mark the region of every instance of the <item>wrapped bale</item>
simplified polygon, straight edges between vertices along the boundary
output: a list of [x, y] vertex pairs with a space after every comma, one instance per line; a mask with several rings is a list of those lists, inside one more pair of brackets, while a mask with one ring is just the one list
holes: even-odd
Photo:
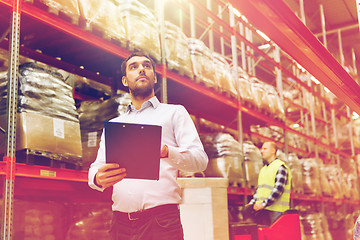
[[187, 38], [180, 28], [175, 25], [167, 21], [165, 23], [165, 29], [164, 33], [165, 37], [165, 49], [167, 64], [169, 69], [173, 70], [173, 69], [187, 76], [193, 80], [193, 73], [189, 50], [187, 40]]
[[240, 144], [229, 134], [225, 133], [217, 133], [213, 134], [203, 134], [200, 136], [204, 145], [205, 152], [206, 152], [209, 158], [209, 162], [207, 168], [204, 172], [206, 177], [223, 177], [229, 179], [229, 184], [234, 185], [243, 183], [243, 171], [242, 162], [243, 156]]
[[[48, 7], [48, 11], [54, 14], [59, 16], [60, 12], [72, 19], [72, 23], [74, 24], [78, 24], [80, 13], [79, 9], [78, 2], [77, 0], [39, 0], [40, 2]], [[34, 4], [35, 0], [24, 0], [26, 2], [30, 2]]]
[[303, 187], [303, 179], [302, 166], [300, 161], [295, 153], [290, 153], [288, 159], [287, 164], [290, 169], [292, 177], [292, 191], [299, 193], [303, 193], [304, 192]]
[[260, 150], [250, 141], [245, 141], [243, 144], [244, 158], [247, 180], [250, 186], [250, 187], [255, 188], [257, 187], [258, 177], [260, 170], [263, 166], [262, 156]]
[[78, 0], [79, 4], [79, 8], [81, 16], [85, 19], [86, 28], [96, 33], [100, 31], [104, 38], [117, 40], [123, 44], [126, 44], [127, 40], [125, 26], [123, 17], [119, 14], [119, 10], [117, 6], [112, 1], [102, 0]]
[[[265, 95], [267, 96], [268, 104], [269, 111], [272, 116], [277, 119], [284, 121], [285, 119], [285, 113], [284, 109], [283, 104], [276, 90], [273, 86], [266, 84], [265, 87]], [[266, 101], [266, 98], [264, 98], [264, 101]]]
[[72, 216], [70, 226], [66, 234], [66, 240], [89, 240], [106, 239], [110, 239], [109, 231], [111, 226], [111, 222], [113, 214], [111, 210], [111, 206], [107, 203], [78, 203], [73, 206], [73, 212]]
[[204, 84], [206, 87], [215, 89], [216, 91], [219, 84], [216, 78], [216, 71], [214, 66], [214, 62], [212, 58], [212, 54], [209, 48], [207, 48], [203, 42], [197, 39], [188, 38], [188, 44], [190, 52], [190, 55], [193, 67], [193, 71], [197, 81]]
[[333, 193], [331, 188], [330, 183], [326, 175], [325, 167], [322, 161], [318, 161], [319, 166], [320, 182], [321, 188], [322, 190], [322, 194], [325, 196], [333, 196]]
[[140, 49], [149, 53], [153, 57], [155, 61], [160, 62], [161, 56], [160, 49], [159, 28], [158, 23], [155, 17], [151, 11], [138, 1], [134, 0], [126, 0], [124, 1], [118, 1], [117, 15], [122, 18], [125, 28], [126, 37], [129, 42], [130, 50]]
[[83, 169], [87, 169], [90, 165], [96, 158], [103, 129], [104, 122], [116, 117], [125, 112], [126, 106], [130, 103], [131, 99], [129, 94], [122, 95], [116, 96], [104, 101], [83, 101], [78, 109], [80, 123], [83, 154], [82, 163]]
[[330, 184], [331, 192], [333, 197], [336, 198], [342, 198], [344, 195], [343, 190], [340, 183], [341, 179], [339, 176], [338, 166], [337, 166], [333, 164], [329, 164], [325, 165], [325, 174]]
[[211, 55], [213, 55], [214, 66], [216, 70], [216, 78], [219, 84], [219, 90], [229, 95], [230, 96], [235, 97], [237, 96], [237, 92], [236, 88], [235, 83], [233, 80], [230, 70], [230, 65], [222, 55], [218, 53], [215, 52]]
[[303, 183], [304, 193], [306, 194], [317, 195], [321, 195], [320, 175], [317, 160], [314, 158], [305, 158], [300, 161], [302, 161], [303, 177]]
[[16, 200], [14, 204], [15, 205], [14, 210], [14, 228], [13, 233], [14, 239], [33, 240], [61, 240], [65, 238], [63, 231], [66, 227], [66, 217], [64, 214], [66, 211], [65, 206], [57, 202], [47, 201], [36, 201]]
[[300, 221], [304, 228], [304, 235], [305, 233], [304, 239], [307, 240], [327, 240], [324, 235], [324, 230], [322, 226], [321, 221], [322, 219], [320, 214], [318, 213], [309, 213], [302, 216], [300, 216]]
[[[72, 96], [72, 88], [63, 81], [63, 76], [53, 69], [39, 64], [27, 63], [19, 66], [18, 108], [17, 125], [17, 136], [16, 147], [17, 151], [26, 150], [26, 155], [30, 150], [45, 157], [77, 165], [80, 165], [80, 159], [82, 155], [80, 133], [80, 128], [74, 100]], [[3, 128], [6, 123], [6, 116], [2, 115], [0, 118], [0, 124]], [[1, 104], [0, 111], [3, 114], [6, 110], [6, 104]], [[0, 85], [7, 81], [7, 78], [0, 78]], [[2, 92], [2, 103], [6, 95]]]
[[[251, 103], [252, 105], [252, 95], [251, 88], [249, 80], [249, 76], [248, 76], [247, 72], [240, 67], [237, 68], [237, 77], [236, 80], [234, 84], [236, 88], [236, 93], [239, 94], [240, 97], [243, 105], [250, 106]], [[234, 74], [235, 69], [233, 68], [231, 68], [232, 75], [236, 75], [236, 74]]]

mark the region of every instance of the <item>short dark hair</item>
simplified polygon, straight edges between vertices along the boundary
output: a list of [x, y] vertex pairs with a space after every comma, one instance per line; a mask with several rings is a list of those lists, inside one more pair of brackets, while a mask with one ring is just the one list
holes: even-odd
[[154, 73], [155, 71], [155, 63], [153, 59], [147, 54], [145, 52], [137, 51], [132, 53], [122, 62], [121, 67], [121, 72], [123, 76], [126, 76], [126, 71], [127, 61], [133, 57], [137, 56], [141, 57], [145, 57], [149, 59], [153, 68]]

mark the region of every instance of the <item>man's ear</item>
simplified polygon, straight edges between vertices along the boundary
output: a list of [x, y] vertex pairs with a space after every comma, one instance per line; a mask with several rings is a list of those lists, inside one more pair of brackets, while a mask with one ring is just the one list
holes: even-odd
[[157, 77], [155, 73], [154, 77], [155, 85], [157, 82]]
[[128, 87], [128, 84], [126, 76], [123, 76], [122, 78], [122, 82], [125, 87]]

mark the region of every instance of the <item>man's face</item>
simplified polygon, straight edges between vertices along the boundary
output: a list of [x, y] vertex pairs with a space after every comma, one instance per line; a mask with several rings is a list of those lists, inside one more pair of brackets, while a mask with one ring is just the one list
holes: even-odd
[[261, 149], [261, 153], [264, 160], [268, 162], [272, 157], [273, 156], [275, 155], [275, 149], [272, 147], [271, 143], [267, 142], [265, 142], [262, 147]]
[[151, 63], [149, 59], [145, 57], [141, 56], [134, 56], [127, 61], [126, 68], [126, 75], [122, 79], [123, 84], [128, 87], [131, 94], [136, 97], [138, 96], [147, 97], [153, 93], [154, 86], [157, 81], [155, 73]]

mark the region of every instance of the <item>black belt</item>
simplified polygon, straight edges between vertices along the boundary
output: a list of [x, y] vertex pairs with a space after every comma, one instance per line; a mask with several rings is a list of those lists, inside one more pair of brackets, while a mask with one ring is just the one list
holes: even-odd
[[169, 211], [178, 211], [179, 209], [178, 204], [165, 204], [167, 205], [162, 205], [147, 209], [142, 210], [135, 212], [125, 213], [127, 212], [114, 211], [115, 218], [116, 217], [117, 217], [124, 220], [124, 219], [129, 220], [136, 220], [147, 217], [153, 216], [157, 214]]

